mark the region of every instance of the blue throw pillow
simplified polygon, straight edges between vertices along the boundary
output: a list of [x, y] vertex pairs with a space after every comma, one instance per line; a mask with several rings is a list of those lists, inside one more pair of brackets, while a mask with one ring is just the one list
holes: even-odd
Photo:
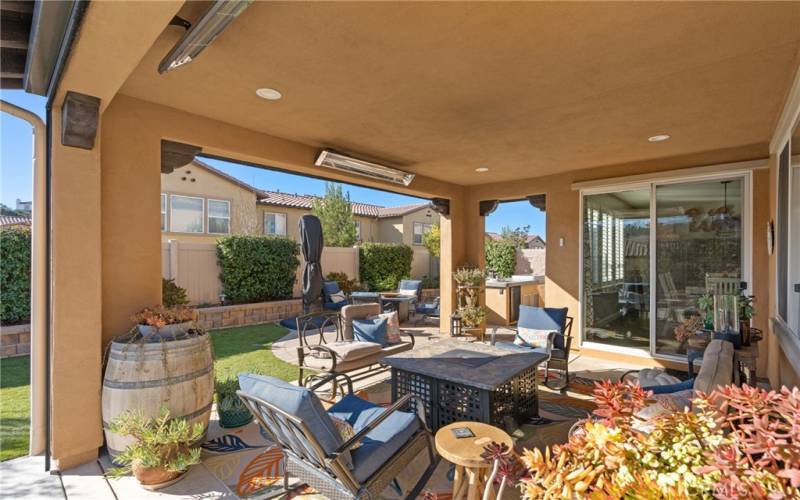
[[377, 343], [383, 346], [387, 346], [387, 322], [386, 318], [377, 318], [373, 319], [359, 319], [353, 320], [352, 324], [354, 336], [356, 340], [360, 341]]

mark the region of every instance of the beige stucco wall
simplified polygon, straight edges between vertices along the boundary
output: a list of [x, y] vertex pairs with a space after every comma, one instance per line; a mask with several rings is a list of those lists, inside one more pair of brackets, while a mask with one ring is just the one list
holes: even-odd
[[[192, 196], [208, 199], [223, 200], [231, 203], [231, 234], [262, 234], [262, 228], [256, 208], [256, 196], [253, 192], [223, 178], [197, 165], [191, 164], [175, 170], [169, 174], [161, 174], [161, 192], [169, 194]], [[162, 241], [176, 239], [183, 242], [206, 243], [212, 243], [223, 234], [208, 234], [207, 203], [205, 216], [203, 233], [183, 233], [170, 231], [169, 204], [169, 198], [167, 204], [167, 231], [162, 232]]]

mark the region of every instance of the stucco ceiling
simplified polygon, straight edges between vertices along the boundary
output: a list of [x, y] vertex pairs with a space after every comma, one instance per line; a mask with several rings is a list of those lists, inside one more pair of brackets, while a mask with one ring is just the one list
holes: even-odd
[[[578, 169], [735, 148], [735, 156], [766, 156], [768, 143], [796, 69], [800, 44], [800, 2], [776, 3], [317, 3], [255, 3], [192, 63], [161, 76], [156, 71], [159, 62], [182, 34], [182, 29], [168, 26], [123, 87], [122, 93], [315, 146], [333, 147], [454, 183], [475, 184], [531, 177]], [[264, 101], [254, 94], [258, 87], [272, 87], [284, 93], [280, 101]], [[669, 133], [673, 140], [649, 144], [648, 136]], [[490, 167], [489, 173], [475, 173], [478, 166]]]

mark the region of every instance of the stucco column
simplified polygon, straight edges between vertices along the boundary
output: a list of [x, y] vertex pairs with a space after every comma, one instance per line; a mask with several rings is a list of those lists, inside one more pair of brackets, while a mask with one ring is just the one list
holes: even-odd
[[441, 301], [440, 332], [449, 332], [450, 326], [450, 317], [455, 307], [455, 285], [452, 278], [452, 272], [460, 267], [467, 265], [483, 267], [484, 258], [483, 253], [483, 217], [479, 216], [477, 202], [469, 198], [465, 190], [450, 198], [450, 216], [440, 216], [441, 243], [440, 266], [440, 291]]
[[98, 447], [102, 445], [102, 427], [100, 415], [100, 392], [102, 371], [101, 316], [102, 312], [101, 289], [102, 264], [101, 251], [101, 177], [99, 140], [91, 150], [61, 146], [61, 108], [53, 108], [52, 113], [52, 230], [51, 235], [52, 257], [51, 422], [51, 446], [56, 468], [63, 470], [96, 458]]
[[130, 318], [139, 309], [161, 303], [161, 275], [160, 190], [161, 183], [160, 166], [160, 137], [158, 129], [150, 120], [141, 116], [134, 107], [122, 105], [115, 99], [108, 107], [103, 116], [102, 157], [102, 252], [103, 272], [102, 289], [103, 311], [102, 318], [104, 347], [116, 336], [126, 333], [132, 326]]

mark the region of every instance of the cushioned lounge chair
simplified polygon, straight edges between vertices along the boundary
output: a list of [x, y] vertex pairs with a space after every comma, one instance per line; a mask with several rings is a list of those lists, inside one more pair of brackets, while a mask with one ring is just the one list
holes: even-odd
[[325, 281], [323, 284], [323, 307], [324, 309], [337, 311], [350, 303], [348, 298], [342, 301], [336, 302], [332, 299], [332, 295], [342, 292], [337, 282], [335, 281]]
[[[384, 357], [412, 349], [415, 341], [413, 334], [407, 331], [401, 332], [404, 338], [400, 343], [383, 346], [376, 343], [355, 340], [353, 330], [353, 320], [366, 318], [381, 313], [380, 304], [374, 303], [345, 305], [340, 312], [319, 312], [297, 317], [297, 325], [300, 344], [297, 348], [300, 386], [308, 382], [306, 374], [309, 370], [335, 374], [340, 373], [349, 373], [362, 370], [369, 371], [374, 367], [378, 367]], [[320, 318], [324, 318], [322, 328], [315, 328], [321, 322]], [[319, 332], [319, 337], [315, 339], [311, 334]]]
[[[554, 369], [564, 371], [564, 384], [553, 389], [564, 390], [569, 384], [569, 357], [572, 340], [571, 333], [573, 318], [568, 315], [568, 308], [544, 308], [520, 305], [515, 339], [516, 343], [496, 343], [496, 330], [491, 333], [491, 344], [508, 349], [531, 349], [548, 353], [550, 357], [547, 362], [546, 366], [544, 383], [549, 387], [549, 370]], [[519, 331], [523, 328], [527, 329], [553, 332], [546, 348], [532, 348], [527, 346]]]
[[[426, 450], [428, 466], [405, 498], [416, 498], [433, 472], [439, 460], [434, 450], [433, 437], [424, 420], [424, 409], [408, 394], [386, 409], [348, 393], [343, 399], [326, 411], [311, 388], [298, 387], [272, 377], [246, 374], [240, 374], [239, 379], [241, 390], [236, 392], [255, 416], [262, 428], [281, 449], [285, 458], [284, 489], [288, 490], [289, 476], [295, 477], [328, 498], [338, 500], [377, 498], [393, 481], [398, 486], [395, 478]], [[353, 427], [354, 435], [345, 441], [330, 416], [346, 421]], [[401, 411], [412, 406], [412, 412]]]
[[429, 303], [421, 303], [417, 304], [414, 310], [416, 315], [421, 315], [421, 318], [417, 319], [417, 323], [422, 322], [429, 318], [439, 319], [440, 315], [440, 297], [436, 297], [433, 302]]

